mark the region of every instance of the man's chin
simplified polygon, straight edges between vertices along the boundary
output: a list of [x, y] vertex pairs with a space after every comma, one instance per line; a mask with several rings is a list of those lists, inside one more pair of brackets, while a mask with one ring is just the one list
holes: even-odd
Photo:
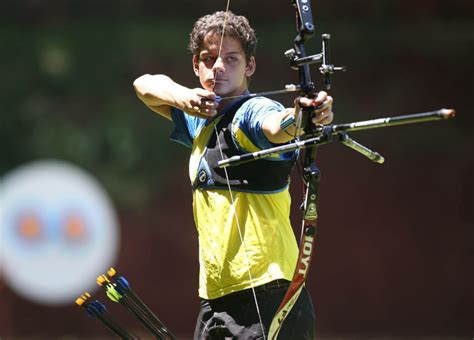
[[221, 86], [218, 84], [216, 84], [213, 88], [213, 90], [217, 95], [221, 96], [225, 96], [230, 92], [224, 88], [226, 87]]
[[240, 95], [240, 92], [235, 90], [230, 90], [224, 87], [216, 86], [213, 90], [213, 92], [222, 97], [226, 97]]

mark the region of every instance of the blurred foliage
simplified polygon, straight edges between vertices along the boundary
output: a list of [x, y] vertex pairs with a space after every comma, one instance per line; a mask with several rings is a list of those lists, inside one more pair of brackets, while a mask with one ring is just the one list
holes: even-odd
[[[1, 44], [9, 47], [2, 55], [3, 61], [1, 94], [2, 128], [0, 134], [3, 156], [0, 165], [2, 173], [9, 170], [15, 165], [39, 158], [58, 158], [72, 161], [84, 167], [99, 177], [114, 195], [127, 203], [135, 204], [144, 199], [148, 189], [160, 185], [162, 173], [174, 162], [173, 158], [178, 148], [167, 142], [171, 124], [158, 124], [154, 114], [144, 109], [134, 95], [132, 84], [134, 78], [139, 75], [137, 65], [152, 64], [154, 60], [146, 60], [147, 56], [157, 53], [160, 66], [183, 64], [188, 61], [184, 52], [180, 58], [170, 47], [166, 55], [159, 49], [165, 37], [161, 36], [162, 27], [149, 27], [137, 25], [114, 26], [109, 23], [92, 23], [86, 26], [79, 24], [71, 24], [64, 30], [58, 30], [56, 26], [27, 30], [17, 27], [3, 28], [1, 32]], [[167, 29], [168, 39], [175, 41], [186, 41], [173, 27]], [[137, 46], [138, 36], [143, 39], [142, 46]], [[141, 58], [139, 52], [146, 57]]]
[[[41, 158], [59, 158], [77, 163], [98, 177], [117, 201], [124, 206], [140, 207], [178, 168], [185, 173], [186, 149], [168, 141], [172, 125], [145, 108], [134, 95], [132, 81], [141, 74], [163, 72], [191, 87], [199, 86], [191, 71], [190, 55], [186, 50], [188, 34], [194, 20], [200, 15], [224, 7], [221, 1], [194, 2], [186, 1], [178, 7], [188, 9], [180, 12], [173, 2], [143, 1], [53, 1], [46, 4], [39, 1], [7, 1], [2, 3], [0, 37], [1, 54], [0, 111], [1, 116], [0, 143], [0, 176], [22, 163]], [[467, 97], [460, 102], [454, 100], [466, 92], [472, 94], [472, 62], [473, 33], [472, 20], [465, 9], [472, 8], [464, 1], [454, 1], [446, 5], [437, 1], [416, 6], [410, 1], [404, 5], [394, 1], [366, 3], [365, 11], [357, 1], [345, 1], [343, 9], [328, 1], [317, 13], [324, 11], [326, 17], [318, 18], [317, 27], [333, 35], [332, 55], [334, 63], [348, 65], [350, 73], [335, 75], [333, 94], [337, 99], [337, 121], [361, 120], [383, 116], [437, 109], [441, 100], [446, 106], [467, 104]], [[248, 16], [259, 36], [258, 71], [252, 83], [252, 91], [275, 89], [295, 80], [296, 74], [290, 70], [282, 52], [290, 47], [294, 34], [292, 7], [268, 1], [260, 2], [261, 9], [271, 5], [272, 11], [257, 11], [250, 0], [234, 4], [234, 11]], [[433, 138], [446, 139], [446, 128], [433, 127], [428, 134], [418, 134], [416, 143], [428, 150]], [[460, 142], [469, 137], [472, 131], [472, 117], [461, 124], [451, 126], [450, 136]], [[462, 66], [466, 67], [467, 79], [457, 71]], [[320, 43], [315, 39], [312, 52], [317, 52]], [[375, 133], [369, 142], [381, 137], [383, 133]], [[289, 105], [291, 98], [281, 98]], [[394, 145], [401, 145], [391, 137]]]

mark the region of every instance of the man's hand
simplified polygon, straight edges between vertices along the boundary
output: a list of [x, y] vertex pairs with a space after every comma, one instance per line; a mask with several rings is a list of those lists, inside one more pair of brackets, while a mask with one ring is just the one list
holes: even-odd
[[[296, 138], [304, 134], [304, 130], [299, 127], [298, 116], [301, 108], [312, 108], [312, 115], [311, 119], [313, 124], [328, 124], [332, 122], [333, 118], [332, 106], [333, 98], [323, 91], [318, 93], [316, 98], [299, 97], [294, 100], [295, 108], [288, 108], [276, 114], [268, 116], [264, 121], [262, 125], [263, 131], [268, 140], [273, 143], [278, 144], [285, 143]], [[282, 127], [282, 122], [291, 118], [294, 119], [292, 124], [283, 128]]]
[[332, 108], [333, 98], [323, 91], [320, 91], [316, 98], [299, 97], [295, 99], [295, 112], [298, 112], [300, 107], [314, 107], [313, 111], [312, 120], [313, 124], [327, 124], [331, 123], [333, 119], [333, 115]]
[[190, 90], [186, 100], [184, 104], [184, 111], [191, 115], [202, 118], [207, 119], [214, 117], [217, 113], [217, 108], [219, 104], [216, 100], [216, 94], [201, 88], [195, 88]]
[[172, 121], [172, 107], [177, 108], [191, 115], [207, 119], [216, 115], [218, 104], [216, 101], [216, 94], [201, 88], [190, 89], [175, 82], [167, 76], [162, 74], [154, 75], [146, 74], [136, 79], [133, 84], [138, 97], [151, 109], [168, 119]]

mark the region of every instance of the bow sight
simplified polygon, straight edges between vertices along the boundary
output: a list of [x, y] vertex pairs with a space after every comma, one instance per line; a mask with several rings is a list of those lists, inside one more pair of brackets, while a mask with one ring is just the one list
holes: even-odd
[[[346, 71], [346, 66], [335, 66], [329, 63], [330, 55], [329, 49], [330, 47], [330, 34], [324, 33], [326, 34], [322, 34], [322, 52], [317, 54], [312, 55], [303, 57], [301, 55], [301, 46], [298, 53], [295, 48], [290, 49], [284, 53], [286, 57], [290, 59], [290, 67], [295, 70], [299, 70], [302, 66], [307, 65], [318, 63], [322, 63], [319, 69], [320, 73], [324, 75], [324, 81], [326, 90], [331, 88], [331, 74], [337, 71]], [[295, 43], [296, 46], [296, 40]]]
[[304, 43], [315, 33], [315, 26], [313, 22], [310, 0], [293, 0], [292, 3], [297, 11], [297, 35], [294, 41], [294, 48], [285, 52], [285, 56], [290, 59], [290, 68], [300, 71], [300, 80], [306, 88], [302, 87], [305, 93], [314, 91], [314, 85], [311, 81], [309, 73], [309, 64], [322, 63], [319, 70], [324, 76], [324, 81], [326, 89], [330, 89], [331, 85], [331, 74], [337, 71], [345, 71], [346, 67], [340, 67], [330, 64], [330, 34], [322, 34], [322, 53], [306, 56]]

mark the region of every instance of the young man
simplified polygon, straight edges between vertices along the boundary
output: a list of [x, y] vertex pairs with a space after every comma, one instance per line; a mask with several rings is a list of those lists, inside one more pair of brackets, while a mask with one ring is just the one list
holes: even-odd
[[[295, 151], [222, 170], [216, 164], [224, 157], [263, 149], [287, 142], [303, 133], [293, 124], [284, 130], [280, 128], [280, 122], [290, 116], [296, 116], [301, 106], [313, 108], [312, 123], [325, 124], [332, 122], [332, 98], [322, 91], [314, 98], [296, 98], [295, 107], [285, 108], [279, 103], [264, 97], [245, 97], [248, 92], [248, 82], [256, 68], [255, 52], [256, 37], [246, 18], [232, 13], [217, 12], [200, 18], [195, 24], [190, 36], [190, 48], [193, 54], [193, 69], [203, 88], [186, 88], [164, 75], [144, 75], [135, 80], [134, 85], [138, 97], [151, 109], [174, 123], [173, 139], [192, 148], [189, 170], [193, 191], [193, 207], [195, 221], [199, 236], [200, 264], [199, 295], [201, 299], [201, 308], [194, 335], [195, 339], [221, 339], [228, 337], [239, 339], [263, 339], [292, 278], [298, 256], [298, 247], [290, 223], [290, 197], [288, 189], [290, 172], [296, 158]], [[314, 335], [314, 313], [310, 295], [304, 290], [281, 328], [279, 339], [312, 339]], [[244, 97], [227, 99], [236, 96]]]

